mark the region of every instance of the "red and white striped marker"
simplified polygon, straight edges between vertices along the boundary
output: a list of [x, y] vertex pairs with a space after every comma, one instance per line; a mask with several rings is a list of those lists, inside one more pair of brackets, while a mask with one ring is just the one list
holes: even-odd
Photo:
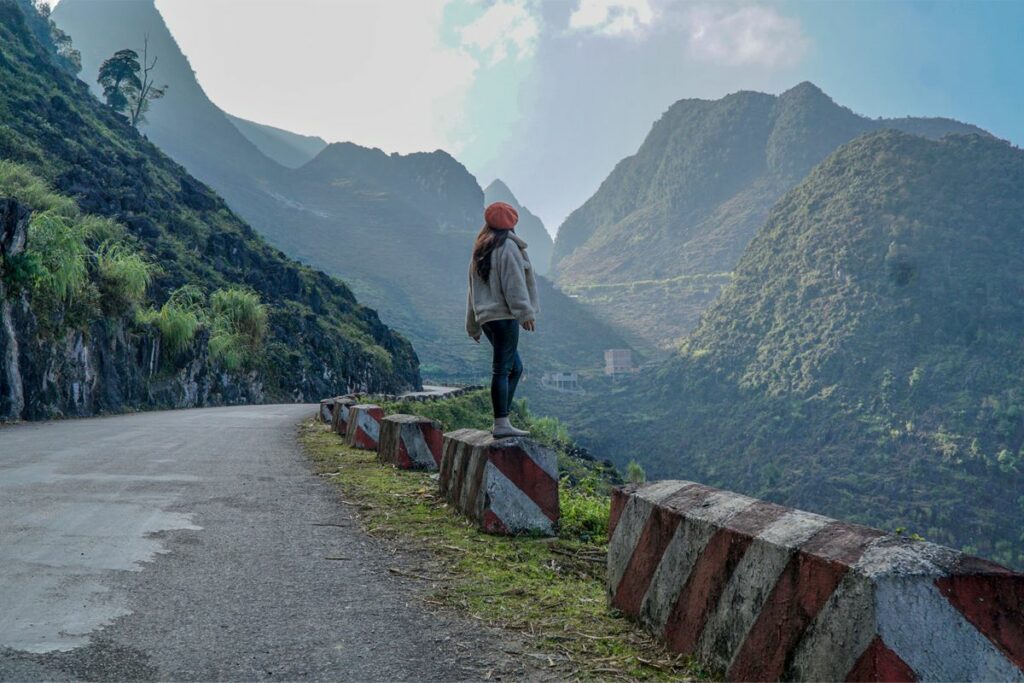
[[439, 482], [441, 493], [449, 504], [476, 522], [483, 531], [496, 534], [533, 533], [547, 535], [555, 535], [560, 513], [559, 502], [557, 459], [555, 453], [526, 438], [495, 439], [490, 433], [471, 429], [464, 429], [445, 434]]
[[407, 414], [396, 414], [385, 417], [382, 423], [378, 448], [378, 461], [383, 464], [389, 464], [401, 469], [410, 469], [436, 471], [440, 468], [443, 438], [443, 430], [440, 423], [430, 419]]
[[345, 442], [350, 447], [369, 450], [377, 450], [380, 432], [380, 424], [384, 417], [384, 412], [381, 407], [371, 404], [355, 404], [348, 409], [348, 419]]
[[886, 681], [1024, 681], [1024, 575], [941, 546], [912, 540], [688, 482], [664, 481], [616, 490], [613, 495], [608, 562], [610, 604], [642, 623], [677, 652], [692, 654], [705, 663], [724, 670], [729, 680]]
[[334, 398], [334, 403], [331, 422], [333, 431], [345, 438], [347, 432], [351, 407], [358, 403], [357, 399], [347, 396]]
[[329, 398], [320, 400], [318, 414], [321, 421], [328, 424], [332, 422], [333, 411], [335, 400], [334, 398]]

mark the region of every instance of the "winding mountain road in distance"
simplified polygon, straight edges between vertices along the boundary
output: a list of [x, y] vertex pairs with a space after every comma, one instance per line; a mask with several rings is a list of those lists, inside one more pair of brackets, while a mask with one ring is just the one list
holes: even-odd
[[0, 680], [318, 680], [479, 680], [494, 668], [514, 677], [524, 675], [492, 633], [456, 616], [427, 612], [405, 581], [391, 576], [379, 543], [363, 535], [329, 483], [312, 475], [296, 440], [296, 423], [315, 412], [314, 406], [288, 405], [186, 410], [0, 427]]

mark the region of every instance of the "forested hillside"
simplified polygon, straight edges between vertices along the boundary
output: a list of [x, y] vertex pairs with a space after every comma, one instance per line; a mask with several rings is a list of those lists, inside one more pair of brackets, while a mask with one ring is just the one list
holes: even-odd
[[587, 430], [590, 442], [612, 447], [619, 464], [635, 456], [653, 477], [684, 477], [848, 519], [919, 533], [931, 540], [969, 549], [1024, 567], [1024, 345], [1024, 151], [987, 136], [953, 136], [936, 141], [891, 131], [861, 137], [835, 152], [779, 203], [738, 264], [735, 277], [676, 356], [623, 391], [599, 402], [619, 407], [629, 419], [609, 421], [594, 405]]
[[[408, 342], [388, 330], [373, 311], [359, 305], [349, 289], [336, 280], [295, 263], [268, 246], [213, 193], [137, 133], [125, 120], [94, 99], [66, 60], [58, 63], [49, 23], [28, 0], [0, 1], [0, 160], [4, 161], [0, 195], [17, 198], [22, 210], [33, 211], [26, 234], [28, 256], [4, 260], [5, 303], [17, 308], [14, 335], [20, 343], [20, 365], [59, 385], [45, 354], [77, 355], [84, 366], [82, 385], [50, 387], [64, 393], [29, 415], [63, 412], [71, 403], [79, 413], [135, 406], [202, 403], [243, 400], [297, 400], [358, 387], [395, 390], [420, 384], [417, 359]], [[148, 374], [129, 393], [126, 379], [89, 365], [115, 359], [133, 366], [149, 363]], [[76, 405], [82, 391], [101, 388], [112, 393], [90, 405]], [[244, 357], [230, 352], [239, 335], [252, 331]], [[156, 339], [163, 342], [155, 355], [131, 354]], [[243, 383], [252, 390], [219, 393], [218, 385]], [[26, 385], [27, 401], [46, 386]], [[245, 308], [263, 313], [232, 318], [233, 312]], [[12, 330], [7, 328], [2, 341], [10, 351]], [[118, 290], [132, 295], [116, 307]], [[161, 394], [160, 383], [178, 386]], [[264, 321], [243, 331], [247, 320]], [[12, 367], [10, 356], [5, 356], [5, 371]]]
[[778, 96], [741, 91], [716, 101], [688, 99], [675, 103], [655, 124], [637, 153], [619, 163], [595, 194], [567, 218], [558, 231], [552, 263], [558, 284], [583, 298], [603, 318], [626, 326], [652, 343], [667, 346], [693, 328], [702, 312], [726, 283], [741, 254], [777, 200], [806, 176], [810, 169], [843, 143], [870, 131], [889, 127], [934, 137], [950, 132], [982, 132], [975, 127], [944, 119], [871, 120], [838, 105], [813, 84], [803, 83]]
[[[84, 79], [93, 82], [101, 60], [127, 46], [139, 46], [148, 34], [151, 52], [160, 58], [157, 80], [171, 85], [166, 97], [155, 104], [143, 132], [165, 151], [224, 196], [230, 206], [272, 244], [290, 256], [343, 279], [362, 301], [378, 310], [384, 322], [412, 340], [427, 376], [437, 379], [475, 380], [487, 372], [487, 362], [464, 332], [466, 274], [473, 236], [481, 226], [485, 195], [476, 180], [461, 163], [444, 151], [406, 155], [392, 154], [351, 143], [332, 144], [294, 171], [263, 154], [272, 152], [244, 123], [239, 129], [204, 93], [152, 0], [63, 0], [53, 14], [83, 53]], [[543, 315], [538, 333], [524, 343], [524, 356], [538, 378], [543, 371], [600, 366], [603, 349], [627, 344], [620, 334], [546, 281], [539, 282]], [[587, 330], [588, 337], [571, 343], [578, 330]]]

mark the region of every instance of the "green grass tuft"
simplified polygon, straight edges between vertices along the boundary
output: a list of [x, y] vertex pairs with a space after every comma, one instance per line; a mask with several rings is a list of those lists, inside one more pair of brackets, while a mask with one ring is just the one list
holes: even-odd
[[203, 307], [204, 298], [201, 291], [196, 286], [184, 286], [175, 291], [158, 311], [150, 310], [140, 312], [137, 316], [137, 321], [141, 324], [152, 324], [159, 330], [163, 345], [169, 355], [175, 357], [179, 356], [189, 348], [202, 324], [205, 313]]
[[147, 291], [152, 279], [152, 267], [136, 252], [121, 244], [108, 242], [103, 243], [96, 253], [98, 271], [110, 295], [119, 299], [127, 304], [136, 305], [145, 301]]
[[7, 160], [0, 160], [0, 197], [7, 197], [15, 199], [29, 207], [33, 211], [39, 213], [47, 212], [66, 218], [75, 218], [79, 212], [74, 200], [56, 193], [45, 181], [33, 173], [26, 166]]
[[266, 335], [268, 319], [267, 312], [258, 295], [251, 291], [235, 288], [217, 290], [211, 297], [211, 324], [210, 355], [228, 370], [233, 371], [252, 364], [259, 354], [263, 339]]
[[73, 220], [56, 211], [48, 210], [33, 216], [29, 226], [27, 251], [38, 255], [40, 269], [35, 284], [35, 294], [51, 301], [68, 302], [84, 289], [89, 279], [87, 260], [89, 254], [80, 225]]

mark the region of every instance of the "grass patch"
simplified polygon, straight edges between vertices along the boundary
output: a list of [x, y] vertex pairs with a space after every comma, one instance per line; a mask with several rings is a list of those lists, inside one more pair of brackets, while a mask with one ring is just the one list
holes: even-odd
[[[509, 538], [480, 534], [468, 521], [452, 512], [437, 494], [437, 482], [425, 473], [407, 472], [377, 465], [375, 453], [350, 449], [326, 426], [313, 419], [300, 426], [300, 439], [319, 474], [325, 475], [339, 487], [369, 534], [402, 542], [404, 547], [426, 551], [429, 558], [410, 580], [428, 580], [432, 588], [428, 603], [458, 609], [487, 624], [522, 633], [567, 678], [586, 680], [656, 680], [707, 679], [709, 675], [690, 659], [671, 654], [639, 628], [607, 608], [604, 584], [606, 546], [598, 542], [599, 533], [592, 540]], [[598, 511], [600, 492], [571, 492], [587, 499], [578, 506], [590, 509], [571, 511], [563, 498], [563, 512], [578, 523], [604, 514], [606, 530], [607, 510]], [[568, 535], [580, 536], [575, 528]]]

